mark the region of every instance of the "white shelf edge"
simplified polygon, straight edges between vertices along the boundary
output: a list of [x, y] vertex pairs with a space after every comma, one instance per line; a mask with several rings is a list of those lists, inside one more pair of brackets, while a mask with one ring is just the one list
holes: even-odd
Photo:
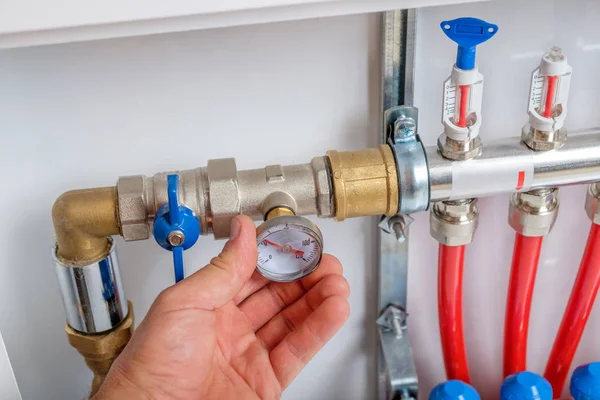
[[341, 0], [339, 1], [330, 1], [239, 10], [226, 12], [195, 14], [183, 16], [146, 19], [133, 21], [111, 22], [88, 25], [78, 25], [67, 27], [36, 30], [27, 30], [0, 34], [0, 49], [45, 45], [136, 36], [235, 26], [333, 16], [377, 12], [394, 9], [422, 7], [483, 1], [487, 0]]

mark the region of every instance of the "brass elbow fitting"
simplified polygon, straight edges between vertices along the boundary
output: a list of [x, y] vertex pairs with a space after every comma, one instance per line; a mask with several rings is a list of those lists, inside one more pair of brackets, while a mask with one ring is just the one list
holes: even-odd
[[120, 226], [118, 217], [117, 194], [115, 187], [98, 188], [69, 191], [60, 196], [56, 201], [53, 207], [52, 213], [57, 242], [57, 256], [69, 264], [76, 265], [84, 264], [96, 261], [106, 256], [110, 248], [108, 236], [120, 234]]
[[[53, 253], [57, 274], [67, 317], [66, 333], [70, 344], [83, 356], [87, 365], [94, 374], [91, 393], [92, 397], [101, 385], [113, 362], [127, 344], [132, 334], [133, 326], [133, 307], [131, 303], [127, 303], [121, 281], [116, 251], [111, 236], [120, 234], [120, 225], [118, 215], [117, 192], [115, 187], [100, 188], [70, 191], [63, 194], [56, 200], [52, 211], [57, 243]], [[97, 294], [100, 289], [100, 299]]]
[[333, 178], [333, 187], [335, 203], [335, 217], [338, 222], [348, 218], [363, 216], [385, 215], [392, 216], [397, 213], [399, 203], [398, 178], [395, 160], [391, 148], [387, 145], [382, 145], [376, 148], [354, 151], [340, 152], [332, 150], [327, 153]]

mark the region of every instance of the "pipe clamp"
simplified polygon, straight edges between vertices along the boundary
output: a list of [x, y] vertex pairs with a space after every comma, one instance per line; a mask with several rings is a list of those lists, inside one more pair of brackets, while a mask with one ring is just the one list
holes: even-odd
[[398, 214], [408, 214], [428, 209], [430, 198], [429, 173], [425, 149], [418, 135], [418, 108], [409, 106], [400, 106], [387, 109], [384, 114], [384, 125], [389, 133], [388, 143], [392, 149], [395, 158], [398, 178], [399, 198]]

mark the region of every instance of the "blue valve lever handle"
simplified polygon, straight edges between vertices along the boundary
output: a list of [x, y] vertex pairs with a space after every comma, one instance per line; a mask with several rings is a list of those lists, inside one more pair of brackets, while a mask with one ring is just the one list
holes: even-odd
[[177, 282], [181, 281], [185, 277], [183, 258], [183, 251], [188, 249], [195, 244], [200, 234], [200, 225], [198, 219], [190, 208], [179, 204], [178, 197], [178, 190], [179, 176], [176, 174], [167, 175], [167, 181], [168, 203], [160, 207], [156, 214], [153, 229], [153, 235], [158, 244], [165, 249], [173, 252], [173, 257], [175, 280]]
[[471, 70], [475, 68], [476, 46], [486, 41], [494, 36], [498, 30], [498, 26], [476, 18], [464, 17], [448, 21], [443, 21], [441, 24], [442, 31], [452, 40], [458, 44], [456, 67], [462, 70]]

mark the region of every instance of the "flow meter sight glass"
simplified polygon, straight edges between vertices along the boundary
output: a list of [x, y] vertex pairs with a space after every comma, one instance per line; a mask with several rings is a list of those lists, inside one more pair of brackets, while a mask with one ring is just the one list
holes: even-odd
[[257, 270], [264, 276], [270, 280], [280, 282], [291, 282], [307, 276], [317, 268], [321, 260], [323, 252], [323, 237], [318, 227], [306, 218], [294, 215], [290, 210], [286, 215], [281, 215], [270, 218], [267, 215], [267, 220], [257, 228], [257, 241], [258, 255]]

